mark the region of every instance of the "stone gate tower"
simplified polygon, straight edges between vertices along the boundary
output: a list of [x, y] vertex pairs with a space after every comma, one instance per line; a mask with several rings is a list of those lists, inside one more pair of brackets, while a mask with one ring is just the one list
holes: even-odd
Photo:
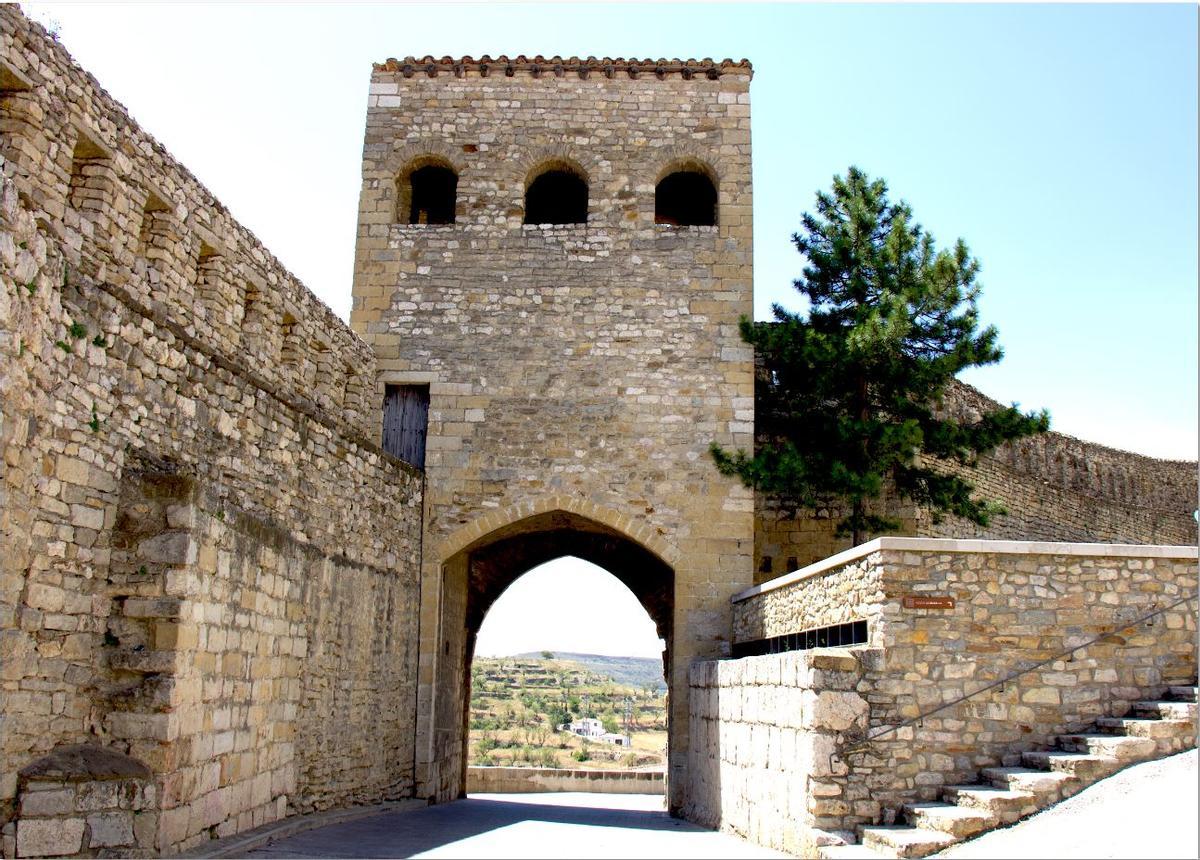
[[[491, 602], [516, 578], [539, 563], [567, 554], [587, 558], [615, 574], [640, 598], [666, 642], [665, 666], [670, 692], [670, 804], [679, 809], [686, 787], [689, 664], [728, 652], [730, 596], [753, 582], [753, 500], [750, 492], [716, 472], [708, 452], [710, 443], [749, 448], [753, 432], [752, 351], [739, 339], [738, 318], [752, 311], [749, 62], [424, 58], [376, 65], [369, 94], [351, 326], [376, 350], [383, 444], [426, 471], [416, 755], [418, 792], [441, 800], [464, 790], [467, 686], [475, 633]], [[562, 612], [587, 613], [587, 596], [563, 593]]]

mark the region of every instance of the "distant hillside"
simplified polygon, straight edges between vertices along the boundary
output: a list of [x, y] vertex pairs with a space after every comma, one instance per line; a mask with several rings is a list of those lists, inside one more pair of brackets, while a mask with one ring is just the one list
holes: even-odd
[[[609, 677], [618, 683], [638, 687], [652, 685], [654, 689], [661, 691], [666, 689], [661, 658], [618, 657], [557, 651], [553, 653], [555, 660], [568, 661], [580, 664], [595, 674]], [[512, 656], [524, 659], [542, 659], [542, 652], [528, 652]]]

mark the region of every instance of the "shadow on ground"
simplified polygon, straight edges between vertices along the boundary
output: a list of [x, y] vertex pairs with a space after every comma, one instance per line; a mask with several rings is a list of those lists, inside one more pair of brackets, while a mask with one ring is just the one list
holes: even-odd
[[277, 858], [343, 857], [350, 858], [451, 857], [677, 857], [689, 860], [705, 857], [774, 857], [783, 856], [669, 816], [662, 807], [662, 796], [556, 794], [552, 795], [474, 795], [465, 800], [411, 811], [389, 813], [321, 828], [280, 840], [250, 853], [250, 857]]

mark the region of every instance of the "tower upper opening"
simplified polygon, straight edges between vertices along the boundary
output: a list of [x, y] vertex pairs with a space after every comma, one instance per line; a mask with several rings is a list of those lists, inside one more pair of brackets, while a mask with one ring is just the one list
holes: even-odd
[[586, 223], [588, 211], [588, 184], [580, 169], [567, 162], [557, 161], [544, 166], [529, 183], [526, 190], [524, 223], [558, 225]]

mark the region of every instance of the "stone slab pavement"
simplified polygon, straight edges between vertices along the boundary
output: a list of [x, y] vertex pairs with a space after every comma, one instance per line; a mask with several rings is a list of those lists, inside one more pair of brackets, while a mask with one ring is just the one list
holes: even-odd
[[244, 856], [260, 858], [409, 858], [632, 858], [645, 857], [702, 860], [721, 858], [777, 858], [789, 856], [671, 817], [664, 811], [662, 795], [610, 795], [579, 793], [540, 794], [478, 794], [456, 802], [400, 812], [392, 812], [319, 828], [275, 841]]
[[1135, 765], [1097, 783], [1066, 800], [1008, 828], [997, 830], [934, 855], [941, 858], [1197, 858], [1200, 854], [1197, 754], [1196, 749], [1157, 760]]

